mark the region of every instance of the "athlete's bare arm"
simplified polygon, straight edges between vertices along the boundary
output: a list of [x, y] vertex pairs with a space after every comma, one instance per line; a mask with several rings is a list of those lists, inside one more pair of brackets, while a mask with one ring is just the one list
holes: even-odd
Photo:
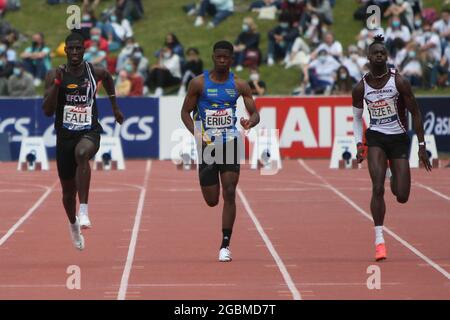
[[246, 131], [258, 124], [260, 120], [259, 114], [257, 111], [254, 99], [253, 98], [250, 86], [247, 82], [237, 78], [236, 83], [239, 93], [243, 98], [246, 109], [249, 114], [249, 119], [240, 118], [240, 122], [242, 126]]
[[[353, 107], [359, 109], [363, 110], [364, 89], [364, 84], [362, 80], [353, 88], [352, 93], [352, 103]], [[361, 142], [357, 141], [357, 153], [356, 157], [359, 164], [361, 162], [364, 160], [364, 148]], [[358, 128], [353, 131], [360, 130], [362, 131], [362, 128]], [[355, 122], [358, 119], [354, 119]], [[356, 134], [355, 132], [355, 136], [356, 138]], [[359, 125], [362, 126], [362, 124]]]
[[55, 83], [55, 79], [58, 79], [59, 83], [62, 81], [62, 72], [64, 65], [59, 67], [51, 70], [47, 73], [45, 81], [45, 92], [42, 107], [46, 116], [52, 116], [55, 112], [57, 104], [58, 98], [59, 89], [59, 85]]
[[200, 75], [191, 80], [189, 84], [186, 96], [184, 100], [181, 112], [181, 118], [186, 127], [193, 135], [195, 134], [194, 129], [195, 128], [193, 118], [191, 117], [191, 113], [195, 108], [201, 95], [203, 88], [203, 75]]
[[94, 69], [95, 75], [98, 80], [102, 81], [104, 87], [109, 97], [114, 115], [116, 120], [119, 124], [123, 124], [124, 117], [118, 105], [117, 104], [115, 93], [115, 89], [114, 82], [111, 75], [105, 68], [99, 67], [94, 67]]
[[[402, 76], [397, 73], [395, 79], [397, 88], [401, 96], [402, 96], [407, 109], [411, 113], [413, 120], [414, 129], [417, 135], [419, 142], [424, 142], [424, 131], [423, 127], [422, 116], [417, 102], [413, 93], [409, 82]], [[425, 145], [419, 145], [419, 158], [424, 165], [427, 171], [431, 171], [432, 167], [427, 154]]]

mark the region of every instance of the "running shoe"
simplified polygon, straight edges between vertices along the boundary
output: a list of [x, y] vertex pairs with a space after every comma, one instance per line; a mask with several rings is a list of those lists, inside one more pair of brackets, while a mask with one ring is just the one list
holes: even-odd
[[232, 260], [231, 253], [231, 252], [228, 247], [224, 248], [221, 248], [219, 254], [219, 261], [222, 262], [230, 262]]
[[375, 257], [376, 261], [380, 261], [386, 259], [387, 257], [386, 248], [385, 243], [381, 243], [377, 245], [376, 246], [376, 253]]
[[78, 217], [77, 216], [76, 221], [74, 224], [69, 223], [69, 227], [71, 234], [72, 241], [76, 249], [77, 248], [79, 250], [83, 250], [85, 245], [84, 238], [81, 233], [79, 221]]
[[79, 221], [81, 229], [88, 229], [92, 228], [92, 226], [87, 213], [82, 213], [84, 214], [79, 214]]

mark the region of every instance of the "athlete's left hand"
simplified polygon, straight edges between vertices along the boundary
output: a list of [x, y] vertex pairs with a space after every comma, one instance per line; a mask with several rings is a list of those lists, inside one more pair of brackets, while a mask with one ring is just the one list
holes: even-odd
[[246, 118], [241, 117], [240, 122], [241, 126], [246, 130], [249, 130], [252, 126], [252, 122], [248, 119], [244, 119]]
[[119, 124], [122, 124], [124, 119], [123, 113], [118, 109], [115, 109], [114, 112], [114, 116], [116, 120]]
[[425, 146], [419, 146], [419, 148], [418, 155], [420, 160], [423, 164], [426, 170], [427, 171], [431, 172], [432, 168], [432, 166], [429, 159], [426, 148]]

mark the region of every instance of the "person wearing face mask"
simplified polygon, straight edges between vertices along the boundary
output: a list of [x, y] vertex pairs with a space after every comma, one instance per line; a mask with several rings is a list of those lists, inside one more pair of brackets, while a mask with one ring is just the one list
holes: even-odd
[[155, 89], [154, 94], [156, 96], [162, 96], [165, 88], [172, 86], [177, 85], [181, 83], [181, 71], [180, 56], [173, 54], [171, 48], [166, 45], [161, 51], [160, 57], [158, 63], [152, 66], [148, 77], [146, 82], [147, 86], [150, 90]]
[[414, 30], [414, 13], [413, 8], [410, 2], [405, 0], [394, 0], [393, 2], [385, 12], [384, 17], [396, 16], [400, 17], [402, 24], [407, 26], [411, 32], [412, 31]]
[[358, 47], [354, 45], [350, 45], [348, 48], [348, 56], [342, 59], [342, 65], [346, 67], [354, 84], [362, 79], [364, 66], [367, 62], [367, 58], [360, 55]]
[[258, 71], [259, 70], [255, 68], [250, 70], [249, 80], [248, 83], [251, 89], [253, 97], [254, 96], [261, 96], [265, 95], [266, 91], [266, 83], [260, 79], [260, 75]]
[[294, 28], [290, 26], [289, 21], [289, 15], [285, 13], [281, 13], [279, 17], [279, 25], [273, 29], [269, 31], [268, 36], [269, 43], [268, 44], [268, 57], [267, 62], [269, 66], [272, 66], [276, 60], [280, 59], [284, 59], [288, 58], [293, 43], [297, 37], [299, 33], [298, 28]]
[[91, 46], [93, 42], [98, 42], [98, 46], [100, 50], [107, 52], [109, 52], [109, 47], [108, 42], [101, 34], [101, 29], [95, 27], [90, 30], [89, 37], [84, 43], [85, 48], [88, 50]]
[[91, 30], [95, 27], [97, 23], [97, 19], [94, 11], [86, 8], [82, 10], [82, 13], [80, 25], [81, 29], [81, 33], [85, 39], [89, 39]]
[[106, 59], [107, 57], [107, 53], [99, 48], [99, 42], [93, 41], [92, 42], [91, 46], [87, 50], [84, 57], [86, 61], [94, 65], [94, 67], [101, 67], [105, 68], [107, 67], [107, 63]]
[[389, 21], [389, 26], [386, 30], [386, 47], [391, 57], [395, 57], [396, 53], [395, 43], [396, 39], [401, 39], [404, 43], [408, 43], [412, 39], [410, 31], [407, 26], [403, 25], [402, 24], [399, 16], [393, 15]]
[[27, 97], [35, 95], [35, 90], [33, 82], [33, 78], [25, 69], [23, 63], [19, 62], [14, 65], [13, 74], [9, 77], [8, 82], [8, 92], [9, 96], [18, 97]]
[[400, 65], [398, 69], [399, 69], [401, 75], [405, 77], [410, 82], [411, 86], [416, 88], [421, 87], [422, 83], [422, 78], [423, 74], [422, 65], [420, 61], [417, 56], [417, 53], [419, 50], [418, 46], [415, 44], [408, 46], [406, 50], [406, 54], [404, 59]]
[[198, 15], [194, 23], [195, 28], [203, 25], [205, 16], [208, 14], [213, 17], [213, 20], [208, 23], [208, 28], [213, 28], [222, 22], [234, 13], [234, 0], [201, 0], [200, 5], [198, 12]]
[[344, 66], [340, 66], [337, 71], [336, 74], [336, 80], [333, 89], [333, 94], [338, 95], [351, 95], [352, 92], [353, 82], [348, 69]]
[[128, 72], [125, 70], [121, 70], [119, 73], [117, 78], [115, 82], [116, 94], [116, 95], [120, 97], [124, 97], [129, 96], [131, 89], [131, 82], [128, 77]]
[[127, 19], [122, 17], [122, 11], [118, 10], [114, 10], [116, 11], [110, 15], [108, 20], [103, 26], [102, 30], [103, 34], [107, 35], [107, 39], [109, 44], [109, 51], [113, 52], [119, 50], [123, 42], [128, 38], [133, 36], [133, 31], [130, 23]]
[[124, 46], [121, 50], [117, 58], [116, 70], [120, 70], [124, 69], [125, 64], [132, 54], [134, 52], [135, 48], [139, 47], [139, 45], [135, 40], [133, 37], [129, 37], [125, 40], [125, 44]]
[[132, 60], [135, 65], [136, 63], [137, 69], [137, 73], [144, 79], [144, 83], [147, 79], [148, 75], [149, 62], [148, 59], [144, 56], [144, 52], [141, 46], [136, 46], [133, 51], [129, 56], [129, 60]]
[[423, 61], [425, 66], [424, 71], [424, 81], [425, 87], [430, 88], [435, 88], [437, 84], [438, 76], [438, 67], [442, 57], [441, 44], [440, 38], [438, 34], [432, 30], [432, 26], [429, 22], [425, 20], [423, 24], [423, 29], [424, 33], [420, 36], [416, 38], [416, 41], [419, 45], [419, 54], [423, 57]]
[[144, 80], [142, 76], [137, 72], [137, 66], [135, 61], [133, 59], [126, 63], [125, 70], [128, 73], [131, 84], [130, 93], [129, 91], [129, 96], [136, 97], [143, 96], [144, 92]]
[[331, 56], [330, 56], [326, 50], [322, 50], [318, 53], [318, 57], [309, 64], [304, 70], [304, 77], [303, 81], [305, 86], [307, 86], [306, 93], [321, 94], [329, 95], [333, 87], [335, 80], [335, 74], [338, 69], [341, 65]]
[[432, 27], [433, 31], [434, 31], [440, 36], [442, 53], [444, 53], [445, 49], [446, 48], [448, 43], [450, 43], [450, 7], [449, 7], [442, 9], [441, 15], [441, 19], [435, 22], [434, 23]]
[[259, 64], [260, 56], [259, 44], [260, 40], [260, 35], [257, 31], [257, 27], [252, 17], [247, 17], [243, 19], [242, 31], [238, 36], [234, 43], [234, 59], [236, 66], [236, 71], [239, 72], [243, 70], [243, 66], [247, 56], [249, 57], [248, 62], [249, 66], [251, 65], [255, 66]]
[[34, 77], [34, 85], [39, 86], [44, 79], [47, 73], [51, 67], [50, 48], [45, 45], [44, 39], [44, 35], [41, 33], [37, 33], [32, 36], [32, 41], [31, 46], [27, 47], [21, 55], [25, 69], [29, 73]]

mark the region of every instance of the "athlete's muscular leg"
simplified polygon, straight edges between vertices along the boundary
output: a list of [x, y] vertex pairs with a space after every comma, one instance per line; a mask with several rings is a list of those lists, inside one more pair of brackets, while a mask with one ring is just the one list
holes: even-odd
[[76, 195], [77, 191], [75, 179], [71, 179], [69, 180], [60, 180], [60, 181], [62, 188], [63, 195], [62, 200], [66, 213], [67, 216], [71, 224], [75, 223], [76, 219]]
[[408, 200], [410, 192], [411, 181], [410, 172], [409, 161], [406, 159], [394, 159], [390, 160], [392, 175], [392, 188], [394, 188], [395, 192], [393, 191], [399, 203], [406, 203]]
[[219, 200], [220, 191], [220, 187], [219, 183], [211, 186], [202, 186], [201, 188], [202, 194], [207, 205], [211, 207], [215, 207], [218, 204]]
[[96, 153], [97, 149], [94, 143], [90, 140], [86, 138], [82, 138], [75, 148], [75, 157], [77, 165], [76, 174], [76, 184], [80, 203], [88, 203], [89, 190], [91, 174], [91, 170], [90, 166], [89, 161]]
[[384, 187], [385, 177], [387, 166], [387, 158], [385, 152], [381, 148], [373, 146], [374, 147], [369, 147], [368, 156], [368, 163], [369, 171], [371, 178], [372, 182], [372, 186], [371, 211], [375, 226], [382, 226], [384, 222], [385, 210], [384, 191]]
[[222, 228], [231, 230], [233, 227], [236, 215], [236, 203], [235, 201], [236, 189], [239, 178], [239, 173], [231, 171], [228, 171], [221, 173], [222, 191], [224, 202], [223, 210], [222, 215]]

